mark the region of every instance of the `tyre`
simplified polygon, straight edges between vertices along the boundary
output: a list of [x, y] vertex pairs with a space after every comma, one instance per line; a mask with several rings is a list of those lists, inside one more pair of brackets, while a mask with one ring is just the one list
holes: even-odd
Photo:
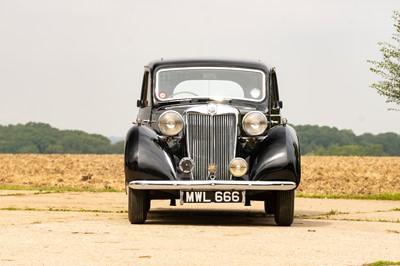
[[276, 204], [275, 195], [272, 197], [268, 197], [268, 199], [264, 201], [264, 209], [267, 215], [268, 214], [275, 214]]
[[290, 190], [292, 191], [277, 191], [276, 196], [276, 203], [275, 216], [274, 214], [275, 221], [278, 226], [290, 226], [292, 223], [294, 219], [294, 194], [295, 196], [294, 190]]
[[134, 190], [130, 188], [129, 187], [128, 200], [128, 215], [129, 221], [133, 224], [141, 224], [145, 222], [147, 218], [147, 213], [150, 203], [146, 203], [148, 202], [148, 192], [144, 190]]
[[146, 211], [149, 212], [151, 207], [151, 202], [150, 193], [148, 192], [146, 196], [145, 207], [146, 207]]

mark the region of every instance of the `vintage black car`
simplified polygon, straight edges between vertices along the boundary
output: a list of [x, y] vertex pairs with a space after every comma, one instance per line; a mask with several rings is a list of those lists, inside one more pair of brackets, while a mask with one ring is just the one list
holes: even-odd
[[294, 191], [300, 183], [300, 154], [298, 137], [296, 132], [281, 115], [282, 102], [279, 97], [276, 72], [259, 61], [187, 59], [188, 60], [161, 60], [149, 63], [144, 69], [141, 97], [137, 102], [138, 110], [137, 120], [127, 134], [125, 144], [125, 179], [128, 197], [128, 216], [131, 223], [145, 223], [152, 199], [168, 199], [173, 206], [178, 199], [181, 204], [194, 203], [242, 203], [248, 206], [251, 201], [264, 201], [266, 214], [274, 214], [276, 225], [287, 226], [292, 225], [294, 214]]

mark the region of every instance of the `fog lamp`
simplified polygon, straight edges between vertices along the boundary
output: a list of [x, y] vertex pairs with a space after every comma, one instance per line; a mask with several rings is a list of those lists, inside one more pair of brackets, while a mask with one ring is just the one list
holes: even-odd
[[231, 174], [236, 177], [240, 177], [246, 174], [248, 167], [247, 162], [242, 158], [234, 158], [230, 163], [229, 167], [230, 171]]
[[179, 163], [179, 168], [182, 172], [187, 174], [191, 172], [193, 170], [194, 166], [194, 162], [191, 158], [185, 157], [181, 159]]

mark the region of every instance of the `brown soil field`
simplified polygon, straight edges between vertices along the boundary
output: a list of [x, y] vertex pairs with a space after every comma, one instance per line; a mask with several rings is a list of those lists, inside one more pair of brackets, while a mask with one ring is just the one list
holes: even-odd
[[[57, 187], [70, 188], [109, 189], [124, 190], [124, 182], [123, 155], [47, 155], [25, 154], [0, 154], [0, 187]], [[400, 193], [400, 157], [327, 157], [305, 156], [302, 159], [302, 181], [297, 193], [312, 195], [374, 195], [386, 193]]]

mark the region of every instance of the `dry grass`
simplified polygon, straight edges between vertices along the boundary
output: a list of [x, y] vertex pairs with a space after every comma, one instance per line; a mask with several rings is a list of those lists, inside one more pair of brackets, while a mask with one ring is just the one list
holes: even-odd
[[[68, 188], [109, 189], [124, 190], [123, 155], [22, 155], [0, 154], [0, 187], [53, 187]], [[299, 193], [310, 195], [332, 194], [353, 195], [374, 195], [386, 193], [400, 193], [400, 157], [315, 157], [302, 157], [302, 183], [298, 189]]]

